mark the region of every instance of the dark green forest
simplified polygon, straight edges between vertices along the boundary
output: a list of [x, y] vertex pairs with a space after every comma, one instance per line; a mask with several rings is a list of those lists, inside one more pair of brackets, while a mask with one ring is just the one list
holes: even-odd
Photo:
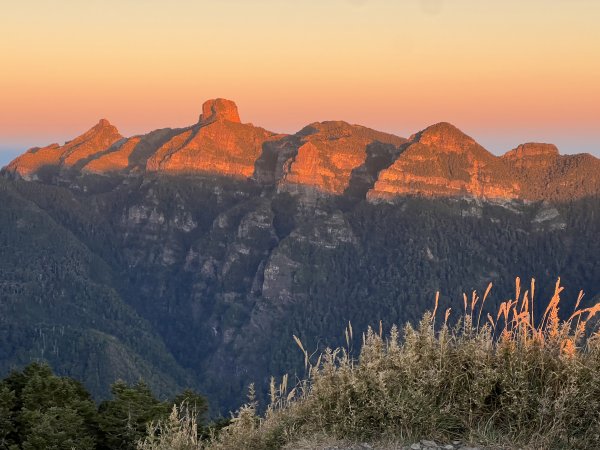
[[198, 426], [201, 435], [204, 428], [202, 419], [207, 409], [206, 399], [188, 389], [168, 401], [159, 401], [142, 380], [130, 385], [120, 380], [111, 385], [111, 397], [97, 405], [83, 385], [73, 378], [56, 376], [47, 364], [32, 363], [20, 371], [14, 371], [0, 381], [0, 449], [12, 450], [17, 449], [31, 450], [60, 449], [68, 450], [119, 449], [135, 450], [137, 442], [146, 435], [148, 423], [166, 418], [174, 404], [186, 404], [201, 419]]
[[600, 199], [590, 198], [561, 204], [513, 202], [496, 203], [465, 199], [400, 198], [396, 202], [375, 204], [352, 197], [294, 196], [253, 182], [211, 177], [146, 176], [117, 178], [86, 176], [54, 185], [0, 179], [0, 377], [38, 360], [49, 362], [59, 375], [80, 380], [96, 402], [115, 396], [113, 382], [121, 378], [130, 387], [143, 378], [160, 400], [170, 399], [189, 387], [207, 396], [213, 414], [226, 414], [240, 406], [249, 382], [255, 381], [261, 402], [270, 376], [304, 377], [303, 358], [291, 337], [296, 334], [311, 351], [343, 344], [343, 332], [349, 320], [357, 331], [382, 322], [383, 327], [419, 320], [425, 310], [432, 309], [436, 291], [441, 291], [440, 308], [462, 311], [462, 292], [484, 291], [490, 282], [495, 283], [488, 305], [492, 310], [513, 294], [515, 277], [536, 278], [537, 297], [546, 300], [559, 275], [564, 286], [564, 314], [573, 306], [580, 288], [586, 292], [583, 302], [591, 302], [600, 292]]

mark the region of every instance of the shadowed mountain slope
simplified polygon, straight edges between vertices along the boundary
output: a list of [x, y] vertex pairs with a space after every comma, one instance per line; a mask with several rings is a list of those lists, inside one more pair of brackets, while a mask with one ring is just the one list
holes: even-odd
[[521, 145], [501, 157], [509, 166], [515, 178], [519, 180], [522, 190], [521, 197], [531, 200], [541, 200], [564, 201], [600, 194], [600, 160], [589, 154], [565, 155], [560, 155], [557, 148], [553, 144], [531, 143]]
[[[189, 375], [175, 360], [149, 322], [136, 313], [119, 292], [122, 284], [118, 271], [118, 263], [108, 250], [116, 244], [104, 217], [94, 214], [66, 189], [27, 182], [22, 192], [10, 181], [0, 178], [0, 316], [0, 374], [39, 359], [48, 360], [59, 373], [81, 379], [97, 398], [106, 398], [109, 394], [110, 380], [122, 379], [132, 383], [144, 378], [158, 395], [164, 396], [193, 383]], [[83, 230], [93, 239], [87, 242], [74, 230]]]

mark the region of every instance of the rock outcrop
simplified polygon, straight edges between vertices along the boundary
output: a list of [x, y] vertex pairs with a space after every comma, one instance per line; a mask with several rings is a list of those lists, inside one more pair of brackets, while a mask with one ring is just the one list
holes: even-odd
[[515, 178], [519, 180], [522, 186], [521, 198], [531, 200], [565, 201], [600, 194], [600, 160], [588, 154], [566, 155], [560, 155], [556, 146], [550, 144], [528, 143], [520, 145], [502, 156], [502, 160], [508, 164]]
[[381, 171], [374, 186], [366, 195], [370, 201], [388, 200], [400, 195], [413, 194], [417, 195], [450, 197], [455, 196], [467, 196], [490, 199], [495, 198], [509, 199], [518, 198], [520, 193], [520, 184], [511, 178], [509, 167], [499, 158], [494, 156], [478, 144], [471, 138], [449, 123], [438, 123], [412, 136], [409, 144], [390, 167]]
[[219, 98], [206, 101], [202, 107], [202, 113], [199, 119], [199, 123], [207, 123], [212, 121], [221, 120], [237, 123], [241, 123], [238, 111], [237, 106], [233, 101], [225, 99]]
[[376, 131], [368, 128], [339, 121], [328, 121], [330, 122], [313, 123], [296, 134], [299, 138], [296, 154], [287, 160], [279, 184], [280, 190], [292, 191], [305, 188], [316, 189], [322, 192], [341, 195], [349, 187], [352, 171], [358, 168], [367, 161], [367, 147], [373, 143], [390, 144], [398, 147], [404, 143], [405, 139], [389, 134]]
[[114, 151], [105, 153], [94, 159], [84, 166], [82, 170], [86, 172], [100, 174], [123, 171], [128, 168], [130, 163], [129, 159], [135, 148], [139, 143], [141, 139], [140, 137], [134, 137], [129, 139], [120, 146]]
[[504, 159], [513, 161], [523, 167], [531, 167], [531, 162], [540, 162], [551, 161], [559, 156], [559, 151], [556, 145], [544, 143], [526, 143], [520, 145], [516, 148], [506, 153], [503, 157]]
[[96, 156], [80, 169], [84, 173], [91, 174], [103, 175], [145, 171], [147, 161], [157, 150], [161, 146], [175, 135], [182, 133], [182, 130], [174, 130], [167, 128], [153, 131], [147, 134], [139, 136], [135, 136], [121, 141], [106, 151]]
[[242, 124], [237, 113], [237, 108], [233, 102], [222, 99], [206, 101], [203, 106], [203, 112], [197, 125], [175, 136], [159, 148], [148, 160], [146, 168], [149, 172], [184, 173], [201, 173], [242, 178], [249, 178], [254, 172], [255, 163], [261, 154], [263, 144], [267, 141], [277, 138], [276, 134], [250, 124]]
[[163, 129], [125, 139], [105, 118], [85, 133], [64, 145], [53, 144], [42, 148], [32, 148], [9, 164], [2, 172], [28, 180], [69, 181], [82, 174], [117, 175], [153, 173], [184, 174], [252, 179], [258, 184], [300, 196], [306, 205], [328, 196], [343, 196], [351, 203], [365, 198], [371, 202], [392, 201], [398, 196], [413, 195], [510, 200], [514, 199], [562, 201], [600, 194], [600, 160], [588, 154], [562, 156], [553, 144], [525, 143], [498, 158], [456, 127], [446, 122], [435, 124], [406, 139], [342, 121], [314, 122], [292, 135], [278, 134], [241, 121], [236, 104], [230, 100], [218, 98], [205, 101], [197, 123], [182, 129]]
[[85, 133], [61, 146], [56, 144], [41, 148], [33, 148], [15, 159], [7, 166], [6, 171], [27, 180], [37, 179], [40, 172], [50, 169], [67, 169], [72, 167], [108, 150], [114, 144], [122, 140], [123, 136], [118, 132], [117, 128], [112, 125], [105, 119], [101, 119], [97, 124]]

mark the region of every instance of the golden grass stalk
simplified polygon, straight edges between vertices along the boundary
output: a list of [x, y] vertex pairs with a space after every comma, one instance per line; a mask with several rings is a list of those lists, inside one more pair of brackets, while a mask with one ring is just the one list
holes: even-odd
[[[402, 335], [395, 325], [384, 340], [382, 321], [377, 332], [370, 328], [363, 335], [363, 344], [357, 361], [351, 357], [352, 327], [349, 323], [344, 332], [348, 349], [326, 349], [313, 364], [300, 339], [292, 336], [303, 355], [308, 378], [301, 381], [286, 395], [287, 376], [278, 387], [271, 379], [272, 404], [263, 418], [257, 417], [253, 405], [242, 407], [234, 423], [206, 446], [212, 450], [246, 449], [251, 450], [276, 449], [316, 434], [336, 439], [350, 439], [356, 442], [385, 439], [407, 442], [422, 439], [475, 441], [483, 445], [528, 448], [600, 448], [600, 336], [591, 326], [592, 320], [600, 311], [600, 304], [581, 308], [583, 293], [578, 296], [573, 313], [562, 321], [560, 314], [562, 286], [559, 279], [540, 321], [535, 321], [534, 308], [536, 291], [535, 280], [531, 280], [529, 289], [523, 291], [519, 278], [515, 282], [515, 296], [501, 303], [496, 314], [485, 311], [487, 322], [479, 323], [492, 288], [490, 283], [482, 298], [475, 293], [463, 296], [464, 314], [454, 327], [449, 326], [451, 308], [446, 309], [443, 323], [437, 330], [435, 321], [440, 295], [436, 294], [433, 313], [426, 312], [417, 327], [407, 324]], [[472, 322], [477, 313], [477, 324]]]

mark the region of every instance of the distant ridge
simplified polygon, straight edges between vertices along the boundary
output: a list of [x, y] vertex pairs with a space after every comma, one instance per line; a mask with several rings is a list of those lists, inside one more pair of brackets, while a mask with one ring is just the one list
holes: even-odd
[[198, 123], [180, 130], [162, 129], [143, 135], [125, 138], [105, 119], [80, 136], [62, 145], [54, 144], [41, 148], [32, 148], [8, 164], [3, 170], [6, 175], [27, 180], [51, 181], [89, 174], [102, 175], [124, 175], [150, 173], [185, 174], [251, 178], [262, 184], [273, 184], [279, 190], [295, 194], [328, 195], [359, 194], [374, 202], [389, 201], [404, 195], [562, 201], [600, 194], [600, 160], [588, 154], [562, 156], [553, 144], [525, 143], [499, 157], [492, 154], [459, 129], [447, 122], [438, 123], [416, 133], [408, 139], [340, 121], [315, 122], [292, 135], [278, 134], [241, 121], [236, 104], [230, 100], [219, 98], [204, 102]]

